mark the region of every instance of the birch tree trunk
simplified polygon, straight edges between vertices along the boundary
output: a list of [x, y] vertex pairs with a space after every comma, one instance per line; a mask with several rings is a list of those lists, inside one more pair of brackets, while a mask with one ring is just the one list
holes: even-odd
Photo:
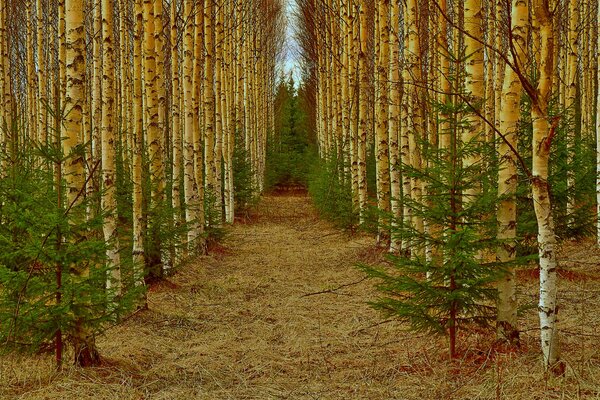
[[206, 191], [209, 198], [213, 203], [211, 207], [217, 206], [215, 200], [217, 185], [216, 181], [217, 177], [217, 171], [215, 157], [215, 90], [214, 86], [215, 70], [215, 49], [213, 37], [214, 18], [215, 8], [212, 0], [204, 0], [204, 43], [205, 55], [203, 95], [204, 131], [204, 150], [206, 182]]
[[367, 14], [368, 0], [360, 0], [359, 21], [360, 46], [359, 53], [359, 65], [358, 70], [360, 86], [360, 94], [358, 103], [359, 115], [359, 127], [357, 144], [358, 162], [358, 179], [359, 211], [361, 224], [365, 223], [367, 207], [367, 190], [366, 167], [366, 155], [368, 131], [369, 127], [368, 120], [368, 94], [370, 80], [367, 62], [367, 58], [369, 31], [369, 27]]
[[[156, 41], [157, 32], [155, 12], [156, 2], [149, 0], [144, 0], [144, 69], [145, 105], [147, 118], [146, 135], [147, 139], [148, 159], [150, 165], [151, 199], [154, 204], [158, 204], [162, 198], [163, 183], [164, 179], [162, 160], [162, 137], [159, 122], [159, 94], [157, 68], [157, 58], [162, 57], [162, 47], [158, 49], [161, 53], [157, 54]], [[159, 24], [161, 28], [163, 24]]]
[[[171, 52], [172, 92], [171, 113], [172, 117], [171, 122], [172, 156], [173, 163], [172, 192], [172, 206], [174, 210], [174, 224], [177, 229], [181, 226], [181, 187], [183, 164], [183, 153], [181, 129], [181, 95], [179, 31], [178, 26], [179, 21], [178, 8], [178, 1], [172, 0], [170, 12], [171, 22], [170, 42]], [[181, 258], [178, 247], [172, 255], [174, 264]], [[188, 89], [191, 89], [191, 81]], [[192, 26], [191, 21], [187, 23]]]
[[107, 257], [109, 264], [110, 277], [107, 281], [107, 289], [115, 295], [120, 296], [121, 292], [120, 249], [117, 227], [116, 169], [115, 160], [116, 151], [115, 144], [115, 123], [114, 112], [115, 108], [114, 89], [115, 74], [114, 67], [114, 53], [113, 38], [114, 34], [113, 23], [113, 13], [114, 7], [113, 0], [102, 0], [102, 30], [103, 48], [102, 123], [101, 127], [102, 147], [102, 170], [103, 176], [102, 209], [104, 213], [103, 229], [105, 242], [107, 243]]
[[37, 99], [36, 95], [37, 91], [34, 52], [35, 48], [36, 36], [33, 25], [34, 19], [34, 13], [33, 11], [34, 3], [29, 0], [26, 4], [27, 32], [27, 51], [26, 55], [27, 73], [27, 107], [28, 123], [27, 123], [29, 138], [34, 141], [39, 140], [38, 136], [36, 116], [38, 115], [37, 108]]
[[[465, 88], [469, 98], [469, 102], [474, 109], [467, 116], [468, 127], [463, 130], [462, 140], [465, 144], [474, 141], [481, 141], [483, 132], [483, 122], [478, 115], [482, 107], [484, 92], [484, 73], [482, 36], [482, 0], [466, 0], [464, 11], [464, 27], [468, 35], [465, 35], [465, 52], [468, 58], [465, 64]], [[465, 202], [471, 202], [476, 195], [480, 192], [480, 188], [467, 188], [463, 194]], [[470, 152], [470, 154], [463, 159], [464, 168], [468, 168], [478, 162], [478, 157], [474, 152]]]
[[535, 212], [538, 225], [538, 238], [540, 273], [540, 284], [539, 315], [541, 334], [541, 344], [544, 367], [559, 373], [564, 372], [564, 365], [560, 360], [559, 344], [557, 295], [557, 286], [556, 239], [548, 182], [549, 161], [550, 147], [555, 131], [557, 120], [552, 125], [549, 120], [548, 105], [550, 98], [555, 65], [554, 54], [554, 30], [551, 12], [547, 0], [533, 0], [533, 13], [535, 25], [539, 26], [539, 56], [538, 73], [539, 79], [531, 110], [533, 126], [532, 192]]
[[[94, 160], [101, 160], [101, 140], [102, 118], [102, 88], [103, 78], [102, 71], [103, 67], [102, 36], [102, 0], [94, 0], [93, 11], [93, 74], [91, 105], [92, 114], [90, 115], [92, 122], [91, 160], [93, 165]], [[92, 193], [98, 189], [95, 179], [89, 179], [87, 193]]]
[[0, 150], [6, 145], [6, 128], [10, 127], [9, 120], [10, 110], [6, 109], [4, 102], [5, 87], [10, 83], [6, 79], [5, 69], [6, 67], [5, 63], [7, 52], [5, 49], [6, 37], [7, 36], [5, 22], [6, 4], [2, 3], [0, 6], [0, 56], [2, 57], [0, 60]]
[[389, 117], [389, 141], [390, 163], [390, 188], [392, 219], [392, 232], [390, 244], [390, 251], [395, 253], [399, 251], [401, 246], [400, 238], [393, 233], [399, 227], [402, 216], [401, 187], [400, 131], [401, 93], [402, 89], [401, 85], [400, 52], [400, 32], [401, 26], [399, 22], [400, 8], [400, 1], [392, 0], [391, 7], [390, 41], [391, 45], [390, 83], [391, 87], [390, 94]]
[[135, 0], [134, 11], [134, 28], [133, 91], [134, 108], [133, 141], [134, 152], [133, 153], [133, 170], [132, 174], [133, 180], [133, 247], [132, 252], [133, 258], [134, 284], [137, 286], [144, 286], [144, 268], [145, 264], [144, 235], [143, 190], [142, 191], [143, 177], [142, 167], [144, 148], [144, 116], [143, 103], [144, 105], [142, 82], [143, 49], [142, 45], [143, 31], [143, 0]]
[[184, 167], [184, 186], [186, 221], [188, 225], [187, 244], [188, 251], [196, 252], [201, 233], [200, 222], [201, 205], [196, 186], [196, 173], [194, 164], [196, 159], [195, 144], [195, 130], [198, 126], [198, 115], [194, 113], [194, 107], [198, 100], [196, 90], [200, 86], [196, 83], [199, 77], [193, 77], [195, 56], [194, 30], [200, 28], [197, 23], [192, 24], [193, 13], [199, 11], [194, 9], [194, 0], [184, 0], [184, 18], [186, 22], [183, 43], [183, 56], [184, 120], [183, 155]]
[[[389, 47], [390, 36], [389, 27], [389, 22], [390, 0], [381, 0], [378, 2], [379, 48], [377, 66], [378, 102], [375, 148], [376, 159], [377, 192], [378, 210], [386, 215], [390, 212], [390, 183], [389, 138], [389, 104], [388, 93], [390, 88], [388, 83], [390, 58]], [[388, 244], [389, 234], [388, 221], [380, 216], [378, 226], [378, 242]]]
[[[193, 109], [194, 115], [192, 135], [193, 134], [194, 173], [195, 185], [198, 194], [196, 213], [198, 228], [198, 234], [204, 233], [205, 219], [205, 174], [203, 149], [205, 150], [204, 136], [202, 132], [206, 118], [206, 113], [203, 107], [203, 98], [205, 90], [204, 85], [205, 78], [203, 74], [205, 73], [203, 62], [205, 61], [204, 46], [205, 27], [204, 20], [205, 10], [196, 8], [194, 21], [195, 29], [194, 54], [193, 77]], [[199, 249], [202, 244], [198, 235], [198, 239], [193, 245]], [[197, 8], [203, 2], [195, 3]]]
[[[597, 243], [600, 247], [600, 63], [596, 63], [597, 75], [597, 87], [598, 89], [596, 105], [596, 135], [597, 157], [596, 161], [597, 163], [596, 189], [597, 193]], [[600, 35], [598, 34], [598, 30], [596, 30], [597, 49], [600, 51]], [[597, 7], [597, 19], [600, 24], [600, 2]]]
[[43, 7], [42, 0], [36, 0], [37, 24], [37, 47], [38, 93], [38, 125], [37, 130], [42, 144], [46, 144], [48, 140], [48, 127], [47, 122], [48, 110], [47, 87], [47, 75], [45, 57], [46, 46], [44, 42], [45, 35], [43, 27], [45, 26]]
[[[506, 68], [502, 93], [502, 110], [498, 117], [500, 122], [499, 129], [504, 137], [498, 144], [498, 152], [500, 159], [500, 168], [498, 176], [498, 193], [502, 198], [497, 210], [498, 231], [497, 239], [503, 242], [497, 250], [497, 260], [502, 263], [509, 263], [516, 258], [516, 209], [517, 173], [516, 156], [513, 150], [517, 148], [517, 142], [518, 124], [521, 112], [520, 102], [522, 93], [522, 85], [517, 73], [513, 68]], [[518, 342], [519, 336], [517, 325], [517, 306], [515, 272], [513, 267], [509, 267], [505, 275], [498, 283], [498, 298], [497, 333], [499, 339], [514, 343]], [[513, 42], [511, 46], [515, 52], [509, 52], [509, 60], [521, 71], [525, 71], [529, 13], [527, 2], [522, 0], [512, 0], [511, 22]]]
[[[60, 89], [60, 99], [64, 98], [66, 91], [66, 35], [65, 0], [58, 0], [58, 34], [59, 50], [58, 61], [59, 67]], [[64, 107], [62, 107], [61, 112], [64, 112]], [[60, 103], [62, 104], [62, 100]]]
[[[82, 111], [85, 105], [84, 83], [85, 73], [85, 39], [83, 2], [76, 0], [66, 0], [65, 4], [66, 26], [66, 71], [67, 75], [65, 103], [65, 109], [70, 111], [66, 114], [61, 130], [63, 153], [71, 157], [64, 163], [64, 173], [67, 189], [67, 201], [69, 205], [80, 203], [80, 198], [79, 194], [84, 184], [84, 169], [83, 156], [77, 148], [81, 145], [80, 136], [82, 129]], [[72, 339], [74, 344], [76, 364], [83, 366], [91, 366], [99, 363], [99, 355], [96, 348], [95, 339], [90, 328], [86, 324], [84, 315], [77, 315]], [[89, 267], [82, 265], [77, 266], [74, 272], [75, 282], [85, 280], [89, 274]]]
[[575, 181], [575, 172], [573, 169], [575, 147], [575, 129], [576, 123], [575, 118], [576, 112], [575, 108], [577, 91], [578, 63], [578, 56], [579, 17], [578, 0], [568, 0], [568, 38], [566, 54], [566, 79], [565, 102], [564, 106], [568, 117], [566, 122], [567, 134], [567, 214], [570, 218], [574, 210], [574, 202], [573, 193]]
[[222, 222], [222, 210], [223, 204], [222, 197], [221, 162], [222, 164], [224, 130], [226, 123], [225, 121], [226, 113], [224, 97], [225, 97], [223, 67], [224, 65], [224, 53], [223, 55], [225, 33], [224, 32], [224, 5], [220, 5], [216, 11], [215, 22], [215, 119], [215, 142], [214, 146], [215, 184], [214, 191], [215, 223], [219, 226]]
[[[155, 78], [157, 109], [158, 141], [156, 150], [151, 149], [154, 145], [151, 141], [149, 144], [151, 152], [156, 152], [154, 156], [151, 155], [150, 161], [154, 158], [153, 163], [156, 167], [158, 190], [161, 202], [164, 200], [165, 172], [165, 167], [163, 161], [164, 150], [166, 146], [165, 139], [168, 131], [166, 123], [166, 110], [167, 106], [165, 78], [165, 56], [163, 10], [163, 1], [154, 0], [154, 26], [155, 24], [154, 34], [156, 73]], [[167, 261], [162, 254], [163, 262]], [[166, 268], [169, 265], [165, 263], [164, 264]]]
[[[419, 25], [421, 16], [419, 11], [418, 2], [414, 0], [408, 0], [406, 6], [406, 51], [405, 59], [406, 65], [404, 70], [405, 77], [406, 97], [404, 101], [406, 105], [407, 145], [407, 152], [411, 167], [417, 170], [421, 170], [422, 166], [421, 150], [419, 140], [423, 135], [423, 121], [421, 111], [422, 106], [423, 108], [420, 85], [422, 85], [421, 52]], [[415, 204], [421, 204], [422, 194], [422, 181], [418, 178], [413, 176], [410, 180], [410, 195]], [[424, 232], [424, 223], [422, 218], [411, 210], [404, 214], [411, 218], [409, 223], [419, 232]], [[409, 248], [411, 244], [405, 243]]]

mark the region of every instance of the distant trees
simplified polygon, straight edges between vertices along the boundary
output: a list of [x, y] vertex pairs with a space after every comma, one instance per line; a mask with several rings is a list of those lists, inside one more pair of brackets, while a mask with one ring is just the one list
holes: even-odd
[[[528, 212], [518, 206], [517, 197], [527, 193], [535, 211], [540, 269], [540, 327], [545, 366], [559, 369], [556, 288], [556, 244], [557, 230], [564, 236], [589, 232], [591, 219], [599, 217], [589, 213], [593, 185], [587, 167], [596, 159], [585, 144], [590, 143], [594, 117], [593, 109], [597, 66], [594, 55], [597, 51], [597, 1], [573, 0], [495, 2], [486, 0], [444, 1], [341, 2], [333, 7], [328, 0], [300, 0], [301, 42], [305, 58], [306, 84], [314, 86], [315, 98], [307, 97], [316, 109], [316, 143], [323, 160], [337, 159], [342, 166], [332, 171], [352, 195], [350, 201], [363, 226], [375, 223], [381, 240], [391, 230], [390, 250], [416, 260], [427, 260], [430, 270], [424, 274], [430, 278], [453, 252], [438, 245], [449, 235], [445, 223], [425, 215], [437, 208], [432, 196], [442, 183], [430, 181], [426, 173], [443, 161], [430, 155], [437, 151], [455, 159], [455, 168], [464, 168], [463, 185], [454, 186], [457, 211], [465, 213], [490, 196], [496, 196], [496, 207], [480, 218], [497, 219], [495, 258], [487, 251], [472, 255], [483, 265], [490, 262], [504, 273], [497, 280], [497, 337], [513, 342], [518, 340], [515, 272], [518, 235], [523, 235]], [[342, 136], [350, 145], [337, 147], [336, 132], [326, 123], [332, 106], [342, 104]], [[473, 168], [498, 169], [496, 183], [466, 184]], [[481, 152], [488, 142], [496, 147], [496, 157], [486, 159]], [[328, 89], [339, 77], [349, 85], [338, 92]], [[368, 205], [377, 203], [378, 221], [369, 221]], [[343, 33], [336, 41], [329, 37], [337, 33]], [[367, 176], [375, 177], [367, 188]], [[415, 237], [423, 238], [416, 247]], [[340, 66], [331, 70], [332, 62]]]
[[274, 104], [275, 118], [275, 129], [270, 134], [267, 149], [266, 160], [266, 170], [265, 183], [267, 188], [276, 188], [281, 185], [296, 185], [307, 186], [309, 174], [314, 155], [310, 152], [308, 133], [306, 127], [306, 115], [299, 102], [299, 95], [292, 76], [280, 75], [278, 79], [277, 91]]
[[[191, 256], [205, 250], [206, 228], [232, 222], [235, 214], [233, 156], [235, 147], [247, 148], [248, 164], [256, 192], [263, 187], [267, 136], [273, 130], [276, 60], [282, 48], [283, 14], [280, 0], [233, 1], [229, 0], [175, 0], [167, 2], [146, 0], [4, 1], [0, 6], [0, 112], [3, 152], [2, 179], [7, 178], [6, 164], [18, 168], [21, 160], [8, 154], [10, 148], [31, 157], [47, 170], [56, 163], [56, 172], [49, 189], [66, 187], [66, 196], [57, 198], [73, 226], [102, 221], [102, 229], [93, 228], [86, 236], [103, 237], [102, 260], [99, 264], [63, 265], [59, 267], [66, 291], [78, 287], [87, 292], [74, 310], [76, 323], [72, 326], [57, 326], [55, 331], [67, 333], [75, 345], [77, 363], [91, 366], [99, 361], [93, 338], [102, 325], [88, 322], [99, 312], [97, 299], [104, 298], [106, 315], [125, 312], [128, 307], [145, 305], [142, 298], [124, 307], [130, 293], [139, 293], [145, 279], [165, 275], [186, 255]], [[4, 267], [36, 275], [38, 262], [33, 259]], [[2, 312], [16, 320], [21, 317], [13, 302], [2, 302]], [[65, 159], [58, 161], [50, 149], [59, 139]], [[70, 211], [83, 206], [86, 215]], [[25, 280], [21, 289], [27, 294], [29, 282]], [[58, 296], [57, 310], [65, 309]], [[97, 274], [103, 275], [102, 284], [95, 280]], [[60, 235], [55, 229], [48, 236]], [[50, 318], [61, 318], [59, 311]], [[10, 335], [8, 342], [19, 339]], [[55, 340], [53, 335], [41, 340]]]

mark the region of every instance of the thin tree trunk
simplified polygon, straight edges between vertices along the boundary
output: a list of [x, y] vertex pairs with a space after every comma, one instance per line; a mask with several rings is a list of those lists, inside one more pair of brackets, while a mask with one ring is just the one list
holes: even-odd
[[36, 36], [33, 25], [34, 19], [34, 13], [33, 11], [34, 3], [29, 0], [26, 4], [27, 32], [27, 53], [26, 57], [27, 69], [27, 121], [29, 138], [32, 140], [39, 140], [38, 135], [36, 116], [38, 115], [37, 110], [37, 91], [34, 54], [34, 44], [36, 41]]
[[[516, 254], [516, 209], [517, 173], [516, 156], [513, 151], [517, 146], [518, 125], [521, 112], [520, 102], [522, 93], [522, 86], [516, 71], [511, 68], [506, 68], [502, 94], [502, 107], [501, 112], [497, 117], [500, 122], [500, 130], [504, 139], [498, 143], [498, 152], [501, 164], [498, 175], [498, 193], [501, 199], [497, 209], [498, 232], [497, 237], [502, 243], [497, 250], [497, 260], [502, 263], [509, 263], [515, 260]], [[519, 333], [517, 323], [516, 277], [514, 268], [510, 266], [503, 277], [498, 283], [497, 335], [499, 339], [515, 344], [519, 339]], [[521, 0], [513, 0], [511, 15], [512, 36], [513, 41], [512, 46], [515, 50], [515, 54], [509, 52], [509, 58], [518, 70], [524, 70], [527, 55], [528, 19], [529, 13], [527, 3]]]
[[377, 194], [378, 208], [381, 213], [379, 218], [378, 229], [378, 242], [388, 245], [389, 235], [389, 222], [386, 218], [390, 211], [390, 171], [389, 148], [389, 101], [388, 94], [390, 88], [388, 82], [389, 77], [390, 49], [389, 43], [390, 39], [389, 22], [390, 0], [380, 0], [378, 4], [379, 48], [377, 64], [378, 106], [376, 118], [377, 121], [375, 147], [376, 159]]
[[390, 162], [390, 188], [392, 219], [392, 228], [390, 246], [390, 251], [395, 253], [401, 250], [401, 241], [396, 232], [400, 226], [402, 216], [401, 183], [402, 178], [401, 174], [400, 141], [400, 126], [402, 93], [401, 80], [400, 47], [400, 32], [401, 26], [399, 22], [400, 8], [400, 1], [392, 0], [391, 7], [391, 24], [390, 28], [391, 38], [391, 49], [390, 82], [391, 86], [389, 112], [389, 140]]
[[102, 167], [103, 177], [102, 208], [104, 212], [104, 222], [103, 226], [104, 236], [107, 246], [107, 256], [110, 274], [107, 284], [107, 289], [117, 296], [121, 295], [121, 278], [119, 248], [119, 240], [117, 230], [116, 168], [115, 161], [116, 152], [115, 141], [115, 123], [114, 112], [115, 106], [114, 91], [114, 52], [113, 39], [114, 33], [113, 0], [102, 0], [103, 75], [102, 100], [102, 123], [101, 127], [102, 145]]
[[575, 107], [576, 103], [578, 67], [578, 56], [579, 16], [578, 0], [568, 0], [569, 23], [568, 24], [568, 48], [566, 52], [566, 64], [567, 77], [564, 106], [568, 117], [566, 125], [567, 131], [567, 215], [571, 216], [574, 210], [574, 202], [573, 193], [575, 182], [574, 160], [575, 146], [575, 131], [576, 123], [575, 119], [576, 113]]
[[[596, 136], [597, 156], [596, 160], [597, 164], [596, 186], [597, 204], [597, 243], [600, 247], [600, 63], [596, 62], [597, 76], [597, 89], [596, 112]], [[600, 51], [600, 36], [597, 29], [596, 30], [597, 50]], [[597, 7], [597, 19], [600, 24], [600, 1]]]
[[42, 144], [46, 144], [48, 141], [48, 129], [47, 122], [48, 110], [47, 87], [47, 81], [45, 55], [46, 45], [44, 41], [45, 36], [43, 28], [45, 25], [43, 5], [42, 0], [36, 0], [37, 18], [37, 59], [38, 81], [38, 125], [37, 130]]
[[[84, 88], [85, 68], [85, 46], [84, 11], [82, 2], [75, 0], [66, 0], [66, 37], [67, 49], [66, 53], [67, 79], [65, 102], [65, 108], [69, 111], [64, 120], [61, 131], [63, 152], [71, 157], [64, 164], [64, 173], [67, 189], [67, 203], [75, 205], [81, 202], [79, 194], [84, 184], [84, 172], [83, 155], [79, 153], [77, 149], [81, 145], [80, 136], [82, 129], [82, 111], [85, 106], [85, 92]], [[86, 320], [89, 316], [85, 312], [84, 315], [76, 315], [75, 325], [72, 338], [75, 350], [75, 362], [82, 366], [90, 366], [98, 364], [100, 360], [96, 347], [94, 336]], [[83, 282], [89, 274], [89, 268], [83, 263], [75, 267], [75, 285], [78, 281]]]
[[198, 101], [198, 92], [199, 86], [197, 82], [200, 77], [192, 76], [195, 71], [194, 64], [199, 62], [195, 55], [194, 30], [202, 30], [197, 21], [196, 13], [196, 23], [192, 23], [193, 12], [201, 13], [194, 9], [194, 0], [184, 0], [184, 17], [186, 21], [183, 45], [183, 67], [184, 127], [183, 150], [184, 172], [184, 185], [186, 221], [188, 225], [187, 250], [193, 253], [197, 251], [201, 233], [201, 203], [198, 195], [199, 191], [196, 187], [196, 167], [201, 169], [201, 165], [194, 165], [196, 159], [195, 142], [195, 131], [198, 127], [199, 116], [194, 112]]
[[208, 196], [212, 201], [210, 208], [216, 207], [217, 173], [215, 154], [215, 89], [214, 85], [215, 73], [215, 49], [213, 37], [214, 35], [214, 20], [215, 8], [212, 0], [205, 0], [204, 13], [204, 42], [205, 56], [204, 75], [203, 110], [205, 123], [204, 126], [204, 141], [205, 145], [204, 149], [206, 182], [206, 191]]
[[[174, 225], [178, 230], [181, 226], [181, 186], [183, 166], [183, 153], [181, 129], [181, 91], [179, 41], [179, 28], [178, 1], [172, 0], [170, 12], [171, 22], [170, 42], [171, 50], [172, 93], [171, 112], [172, 117], [171, 121], [172, 157], [173, 170], [172, 187], [172, 201]], [[180, 258], [180, 252], [178, 247], [171, 252], [171, 256], [175, 265]], [[190, 26], [192, 21], [187, 21]]]
[[143, 171], [142, 169], [144, 146], [143, 134], [144, 130], [144, 120], [142, 78], [143, 50], [142, 46], [143, 28], [143, 7], [142, 0], [135, 0], [134, 13], [134, 53], [133, 66], [134, 70], [133, 77], [134, 122], [133, 127], [133, 171], [132, 175], [133, 179], [133, 247], [132, 251], [133, 257], [134, 285], [139, 286], [144, 286], [144, 270], [145, 262], [144, 239], [143, 184]]
[[368, 0], [360, 0], [359, 21], [360, 42], [359, 57], [359, 65], [358, 70], [360, 86], [360, 93], [358, 105], [359, 109], [359, 126], [357, 151], [358, 155], [358, 183], [359, 205], [360, 221], [362, 225], [366, 222], [367, 202], [366, 152], [367, 148], [367, 141], [369, 126], [368, 120], [369, 104], [367, 95], [370, 82], [367, 62], [367, 58], [369, 31], [369, 26], [367, 12]]
[[557, 300], [556, 241], [548, 181], [549, 159], [550, 148], [556, 126], [549, 123], [548, 105], [550, 98], [555, 64], [554, 55], [554, 34], [552, 18], [548, 3], [544, 0], [533, 0], [533, 13], [535, 25], [539, 26], [539, 47], [540, 51], [538, 69], [539, 78], [536, 95], [532, 100], [532, 106], [531, 111], [533, 124], [532, 189], [534, 208], [538, 225], [538, 238], [540, 273], [540, 289], [539, 310], [541, 345], [542, 349], [544, 366], [558, 373], [564, 372], [564, 364], [560, 361]]
[[[204, 136], [202, 132], [206, 118], [206, 113], [202, 105], [205, 90], [204, 85], [205, 78], [203, 74], [205, 57], [204, 52], [204, 35], [205, 37], [204, 18], [205, 13], [204, 9], [196, 9], [195, 18], [194, 64], [193, 77], [193, 101], [194, 115], [193, 140], [195, 185], [198, 194], [197, 219], [199, 234], [204, 233], [205, 219], [205, 173], [204, 164], [203, 145], [205, 150]], [[198, 246], [199, 250], [201, 245], [199, 237], [194, 246]]]

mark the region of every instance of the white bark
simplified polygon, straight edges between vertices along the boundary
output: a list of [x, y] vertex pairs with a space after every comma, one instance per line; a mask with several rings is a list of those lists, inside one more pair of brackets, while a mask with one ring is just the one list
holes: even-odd
[[[598, 215], [597, 230], [597, 241], [600, 246], [600, 90], [598, 90], [597, 98], [596, 127], [597, 153], [597, 176], [596, 180], [597, 200], [597, 211]], [[600, 88], [600, 63], [598, 63], [597, 80], [598, 78], [598, 88]], [[600, 21], [600, 4], [598, 4], [597, 16], [597, 20]], [[597, 35], [597, 47], [600, 52], [600, 35]]]

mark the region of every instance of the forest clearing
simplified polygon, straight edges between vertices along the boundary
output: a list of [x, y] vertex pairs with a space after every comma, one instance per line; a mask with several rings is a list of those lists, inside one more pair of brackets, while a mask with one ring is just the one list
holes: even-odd
[[600, 398], [599, 307], [600, 251], [600, 0], [0, 0], [0, 398], [170, 398], [567, 399]]

